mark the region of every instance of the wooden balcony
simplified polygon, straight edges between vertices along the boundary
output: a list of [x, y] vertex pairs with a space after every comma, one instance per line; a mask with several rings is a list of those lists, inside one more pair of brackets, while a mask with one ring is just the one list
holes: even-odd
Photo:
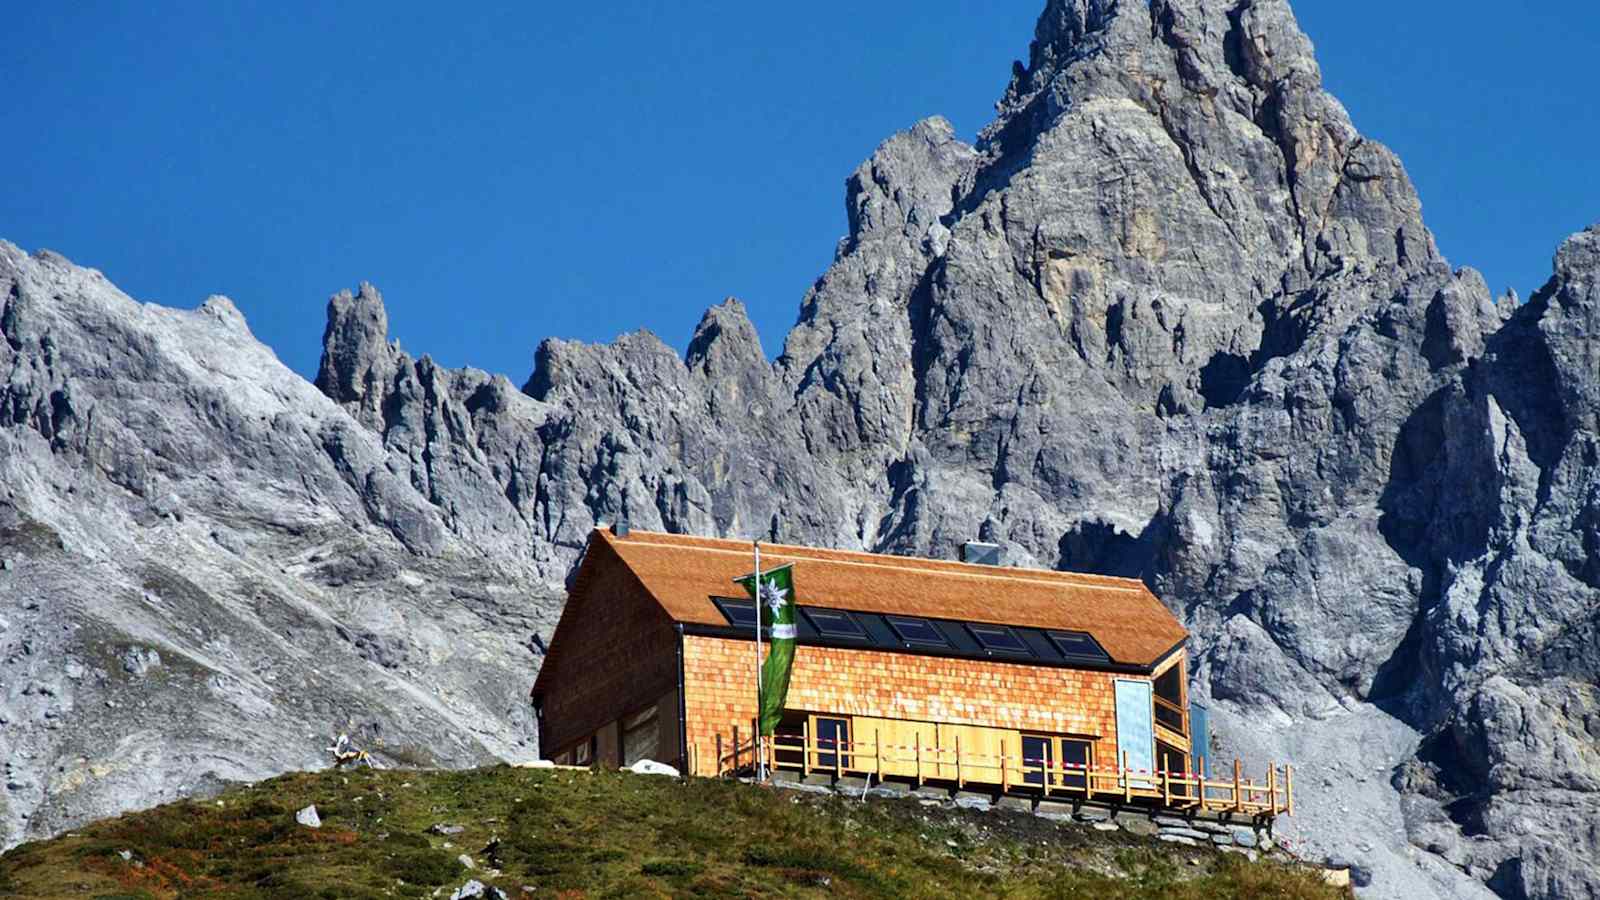
[[[917, 741], [907, 746], [878, 741], [844, 741], [818, 737], [807, 732], [755, 741], [753, 729], [742, 730], [736, 725], [728, 736], [718, 733], [712, 749], [717, 777], [754, 769], [759, 753], [769, 771], [793, 771], [802, 775], [850, 776], [911, 781], [918, 787], [928, 783], [964, 789], [976, 784], [1002, 793], [1042, 798], [1149, 804], [1176, 810], [1227, 813], [1270, 819], [1280, 814], [1294, 814], [1293, 767], [1270, 765], [1263, 782], [1244, 777], [1242, 764], [1235, 759], [1231, 779], [1208, 779], [1199, 772], [1152, 770], [1129, 767], [1126, 753], [1118, 766], [1077, 765], [1012, 755], [1003, 743], [999, 755], [964, 751], [958, 739], [952, 748], [929, 747]], [[700, 771], [701, 747], [690, 745], [690, 771]]]

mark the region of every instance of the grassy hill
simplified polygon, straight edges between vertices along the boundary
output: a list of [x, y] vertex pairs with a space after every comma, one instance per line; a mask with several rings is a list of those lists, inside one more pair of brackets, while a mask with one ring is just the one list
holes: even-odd
[[[1226, 854], [1007, 812], [980, 813], [902, 801], [857, 801], [708, 780], [500, 767], [473, 771], [362, 771], [294, 774], [231, 790], [217, 799], [181, 802], [96, 823], [51, 840], [23, 845], [0, 857], [0, 896], [39, 898], [314, 898], [445, 897], [473, 877], [503, 889], [510, 896], [751, 896], [942, 897], [955, 896], [1142, 898], [1316, 898], [1348, 896], [1301, 870]], [[323, 819], [318, 830], [295, 824], [294, 811], [314, 803]], [[458, 858], [465, 853], [476, 867], [469, 871]]]

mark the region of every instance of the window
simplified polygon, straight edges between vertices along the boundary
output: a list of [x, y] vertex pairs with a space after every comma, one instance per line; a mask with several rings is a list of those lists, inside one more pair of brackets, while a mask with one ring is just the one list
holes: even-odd
[[592, 736], [575, 747], [573, 754], [573, 764], [579, 766], [588, 766], [593, 764], [595, 752], [595, 738]]
[[753, 601], [728, 598], [713, 598], [714, 603], [734, 627], [754, 631], [756, 624], [756, 609]]
[[948, 641], [931, 622], [925, 619], [899, 616], [887, 616], [886, 620], [900, 639], [908, 644], [927, 646], [949, 647]]
[[967, 628], [982, 647], [988, 651], [1032, 656], [1032, 653], [1016, 632], [1008, 626], [969, 624]]
[[867, 636], [863, 628], [848, 612], [806, 608], [802, 612], [820, 634], [826, 637], [865, 640]]
[[1184, 666], [1181, 660], [1155, 679], [1153, 684], [1154, 712], [1156, 721], [1163, 726], [1180, 734], [1187, 734], [1186, 717], [1183, 702], [1183, 682]]
[[820, 768], [847, 768], [849, 764], [850, 725], [848, 719], [818, 716], [814, 718], [816, 738], [815, 742], [818, 747], [816, 765]]
[[1059, 783], [1070, 788], [1083, 789], [1087, 783], [1087, 769], [1091, 762], [1092, 754], [1092, 746], [1090, 742], [1063, 738], [1059, 742], [1061, 750], [1060, 758], [1063, 771]]
[[[1184, 776], [1188, 774], [1189, 764], [1188, 754], [1164, 742], [1157, 741], [1156, 746], [1157, 767], [1161, 771], [1165, 771], [1177, 776]], [[1174, 795], [1187, 797], [1190, 793], [1189, 785], [1180, 784], [1171, 786]]]
[[1025, 774], [1024, 779], [1027, 784], [1040, 786], [1044, 784], [1045, 770], [1054, 768], [1054, 739], [1046, 736], [1024, 735], [1022, 739], [1023, 763]]
[[1048, 769], [1049, 783], [1052, 788], [1066, 788], [1083, 791], [1087, 784], [1087, 770], [1092, 761], [1092, 744], [1088, 741], [1049, 735], [1024, 735], [1022, 739], [1024, 774], [1024, 783], [1042, 787]]
[[1066, 657], [1076, 659], [1087, 659], [1101, 661], [1109, 661], [1109, 656], [1088, 633], [1051, 630], [1047, 632], [1049, 638], [1059, 652]]

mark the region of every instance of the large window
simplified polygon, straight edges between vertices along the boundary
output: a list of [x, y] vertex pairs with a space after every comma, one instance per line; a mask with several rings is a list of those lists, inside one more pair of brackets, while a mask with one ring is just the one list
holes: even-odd
[[1042, 787], [1048, 774], [1051, 788], [1066, 788], [1081, 790], [1087, 785], [1087, 768], [1093, 764], [1092, 742], [1053, 735], [1022, 735], [1024, 783]]
[[1154, 680], [1153, 686], [1154, 706], [1154, 713], [1156, 721], [1165, 727], [1180, 734], [1187, 734], [1186, 718], [1183, 701], [1183, 664], [1179, 662], [1169, 668]]
[[849, 768], [850, 721], [844, 718], [817, 716], [814, 720], [815, 734], [815, 742], [818, 748], [816, 766], [820, 768]]
[[1046, 772], [1055, 768], [1054, 739], [1048, 736], [1024, 735], [1022, 739], [1023, 762], [1025, 774], [1025, 783], [1040, 786], [1045, 783]]
[[899, 638], [907, 644], [934, 647], [949, 647], [948, 641], [932, 622], [925, 619], [901, 616], [887, 616], [886, 620]]

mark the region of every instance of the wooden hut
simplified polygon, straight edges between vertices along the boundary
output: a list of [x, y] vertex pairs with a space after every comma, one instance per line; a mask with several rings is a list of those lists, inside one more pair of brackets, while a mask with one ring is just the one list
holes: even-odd
[[[1192, 763], [1186, 692], [1185, 629], [1139, 580], [763, 543], [763, 569], [791, 562], [801, 611], [794, 669], [779, 740], [765, 752], [781, 767], [904, 778], [1082, 790], [1095, 770], [1189, 772]], [[597, 528], [571, 584], [568, 601], [533, 690], [543, 755], [563, 764], [625, 765], [649, 757], [705, 776], [753, 759], [750, 735], [756, 709], [752, 603], [733, 580], [752, 571], [751, 544], [741, 541]], [[1112, 789], [1129, 787], [1113, 775]]]

